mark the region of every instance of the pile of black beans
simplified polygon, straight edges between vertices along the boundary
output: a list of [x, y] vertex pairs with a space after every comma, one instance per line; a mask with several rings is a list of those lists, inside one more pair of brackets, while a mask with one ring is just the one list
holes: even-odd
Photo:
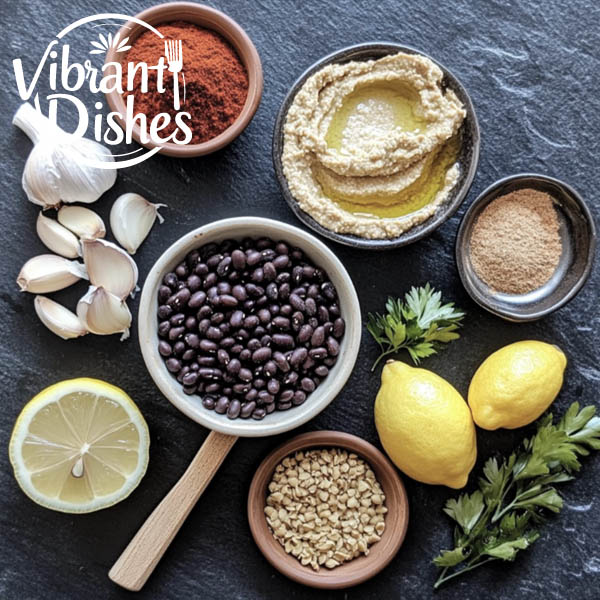
[[205, 408], [234, 419], [239, 417], [260, 420], [275, 410], [286, 410], [303, 403], [327, 375], [337, 359], [346, 324], [341, 316], [336, 290], [324, 270], [313, 264], [300, 249], [266, 238], [240, 240], [228, 240], [207, 244], [189, 253], [174, 271], [166, 274], [158, 291], [158, 349], [168, 369], [182, 385], [186, 395], [199, 394]]

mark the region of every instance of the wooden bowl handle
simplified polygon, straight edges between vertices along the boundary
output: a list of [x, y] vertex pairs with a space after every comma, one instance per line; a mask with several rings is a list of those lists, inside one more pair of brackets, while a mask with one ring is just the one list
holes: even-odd
[[109, 578], [120, 586], [132, 591], [138, 591], [142, 588], [199, 498], [211, 480], [236, 441], [238, 437], [211, 431], [187, 469], [175, 485], [150, 515], [110, 570]]

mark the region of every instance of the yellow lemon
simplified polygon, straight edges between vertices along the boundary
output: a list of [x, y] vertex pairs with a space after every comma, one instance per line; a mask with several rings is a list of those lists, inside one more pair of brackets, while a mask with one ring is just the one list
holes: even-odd
[[468, 393], [468, 401], [476, 424], [484, 429], [493, 430], [501, 427], [511, 429], [525, 426], [539, 417], [555, 399], [562, 387], [564, 370], [567, 363], [565, 355], [558, 347], [539, 341], [521, 341], [506, 346], [493, 353], [482, 363], [473, 376]]
[[476, 461], [476, 440], [475, 429], [469, 408], [459, 392], [448, 382], [433, 372], [420, 368], [415, 368], [398, 361], [386, 363], [382, 373], [382, 382], [375, 404], [375, 423], [383, 447], [397, 467], [410, 477], [427, 484], [440, 484], [455, 488], [462, 488], [467, 482], [468, 476]]
[[24, 492], [35, 502], [53, 510], [71, 513], [85, 513], [108, 507], [127, 497], [139, 483], [147, 468], [149, 447], [149, 432], [144, 418], [130, 397], [120, 388], [96, 379], [80, 378], [60, 382], [45, 389], [37, 395], [24, 407], [15, 424], [9, 444], [9, 456], [17, 481]]

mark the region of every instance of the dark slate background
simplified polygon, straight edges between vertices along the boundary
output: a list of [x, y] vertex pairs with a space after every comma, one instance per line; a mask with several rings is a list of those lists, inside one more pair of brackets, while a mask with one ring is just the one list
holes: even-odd
[[[9, 121], [19, 104], [11, 66], [12, 58], [22, 57], [30, 74], [47, 44], [59, 30], [79, 18], [101, 12], [135, 13], [151, 4], [129, 0], [2, 1], [2, 82], [1, 193], [2, 210], [0, 387], [1, 391], [0, 596], [5, 600], [49, 598], [123, 599], [134, 596], [110, 583], [106, 573], [139, 526], [183, 472], [208, 432], [172, 408], [156, 389], [142, 362], [135, 333], [129, 341], [91, 336], [68, 343], [57, 338], [36, 320], [32, 295], [18, 293], [14, 280], [23, 262], [44, 250], [35, 233], [36, 207], [27, 202], [19, 181], [31, 144]], [[181, 161], [159, 156], [119, 173], [117, 184], [94, 206], [106, 220], [112, 201], [122, 192], [139, 192], [152, 201], [167, 203], [166, 224], [155, 228], [136, 256], [142, 279], [166, 246], [193, 228], [219, 218], [256, 214], [299, 225], [283, 200], [274, 177], [270, 153], [272, 128], [277, 108], [295, 78], [317, 58], [347, 45], [374, 40], [389, 40], [420, 48], [453, 70], [471, 93], [482, 128], [482, 160], [466, 205], [497, 178], [528, 170], [562, 178], [577, 188], [596, 211], [600, 208], [598, 154], [600, 101], [599, 6], [594, 0], [565, 2], [393, 0], [342, 2], [336, 1], [226, 0], [212, 3], [236, 19], [252, 37], [264, 62], [265, 88], [261, 107], [247, 131], [229, 148], [208, 157]], [[430, 598], [436, 571], [430, 559], [451, 541], [451, 527], [441, 508], [454, 491], [406, 480], [412, 518], [404, 545], [387, 570], [359, 587], [335, 593], [312, 590], [289, 581], [266, 562], [253, 543], [246, 520], [246, 494], [254, 470], [265, 455], [292, 433], [272, 438], [239, 440], [138, 598], [332, 598], [337, 599]], [[95, 514], [70, 516], [36, 506], [21, 493], [13, 478], [6, 450], [13, 422], [27, 400], [50, 383], [77, 376], [101, 377], [125, 389], [135, 399], [148, 421], [152, 439], [149, 470], [138, 489], [123, 503]], [[474, 370], [488, 354], [507, 343], [532, 337], [561, 345], [569, 359], [565, 383], [554, 409], [561, 412], [574, 400], [597, 404], [600, 378], [598, 344], [598, 267], [580, 296], [555, 314], [535, 324], [509, 324], [480, 310], [463, 291], [455, 266], [452, 243], [464, 208], [429, 238], [406, 248], [377, 255], [328, 243], [340, 257], [357, 283], [363, 313], [381, 309], [388, 294], [401, 295], [412, 285], [430, 281], [468, 312], [462, 338], [425, 364], [465, 393]], [[495, 598], [596, 599], [600, 582], [600, 498], [600, 458], [586, 460], [580, 478], [564, 487], [565, 509], [545, 527], [542, 538], [514, 564], [495, 564], [455, 581], [435, 595], [439, 600], [480, 598], [492, 588]], [[365, 332], [356, 370], [338, 399], [302, 430], [337, 429], [377, 442], [371, 407], [380, 381], [368, 372], [377, 350]], [[511, 449], [526, 433], [522, 431], [478, 432], [479, 460], [469, 488], [489, 454]], [[53, 296], [73, 306], [86, 287], [82, 284]], [[82, 34], [81, 47], [86, 48], [90, 37]], [[44, 82], [38, 91], [49, 93]]]

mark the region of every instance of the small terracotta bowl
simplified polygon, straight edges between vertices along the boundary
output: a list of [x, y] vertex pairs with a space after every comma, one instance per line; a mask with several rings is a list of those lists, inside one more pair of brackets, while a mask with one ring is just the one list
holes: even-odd
[[[299, 435], [280, 446], [268, 455], [259, 466], [253, 478], [248, 495], [248, 519], [253, 538], [266, 559], [280, 572], [295, 581], [312, 587], [326, 589], [340, 589], [356, 585], [370, 579], [388, 565], [402, 545], [408, 527], [409, 509], [405, 488], [394, 466], [381, 452], [368, 442], [351, 434], [334, 431], [318, 431]], [[317, 573], [309, 566], [304, 566], [293, 556], [287, 553], [273, 535], [267, 523], [264, 510], [266, 504], [267, 488], [277, 464], [285, 457], [298, 451], [313, 448], [334, 448], [343, 448], [360, 456], [370, 465], [383, 489], [386, 498], [385, 505], [388, 509], [385, 519], [385, 528], [380, 541], [369, 547], [369, 554], [360, 556], [333, 569], [321, 568]]]
[[[136, 15], [135, 18], [153, 26], [175, 21], [187, 21], [216, 32], [225, 38], [233, 47], [247, 70], [249, 82], [247, 99], [242, 111], [232, 125], [216, 137], [200, 144], [179, 145], [174, 143], [167, 143], [160, 145], [159, 154], [187, 158], [210, 154], [226, 146], [239, 136], [251, 121], [260, 103], [263, 87], [263, 75], [261, 61], [255, 46], [242, 28], [232, 19], [220, 11], [201, 4], [186, 2], [173, 2], [156, 5]], [[129, 37], [129, 44], [148, 29], [131, 20], [119, 30], [120, 40]], [[125, 104], [121, 95], [116, 90], [106, 95], [107, 101], [112, 111], [125, 115]], [[139, 125], [134, 125], [132, 134], [137, 143], [151, 149], [158, 145], [151, 143], [141, 144]], [[106, 55], [106, 62], [119, 62], [115, 48], [111, 46]], [[124, 128], [124, 119], [118, 118], [120, 125]]]

